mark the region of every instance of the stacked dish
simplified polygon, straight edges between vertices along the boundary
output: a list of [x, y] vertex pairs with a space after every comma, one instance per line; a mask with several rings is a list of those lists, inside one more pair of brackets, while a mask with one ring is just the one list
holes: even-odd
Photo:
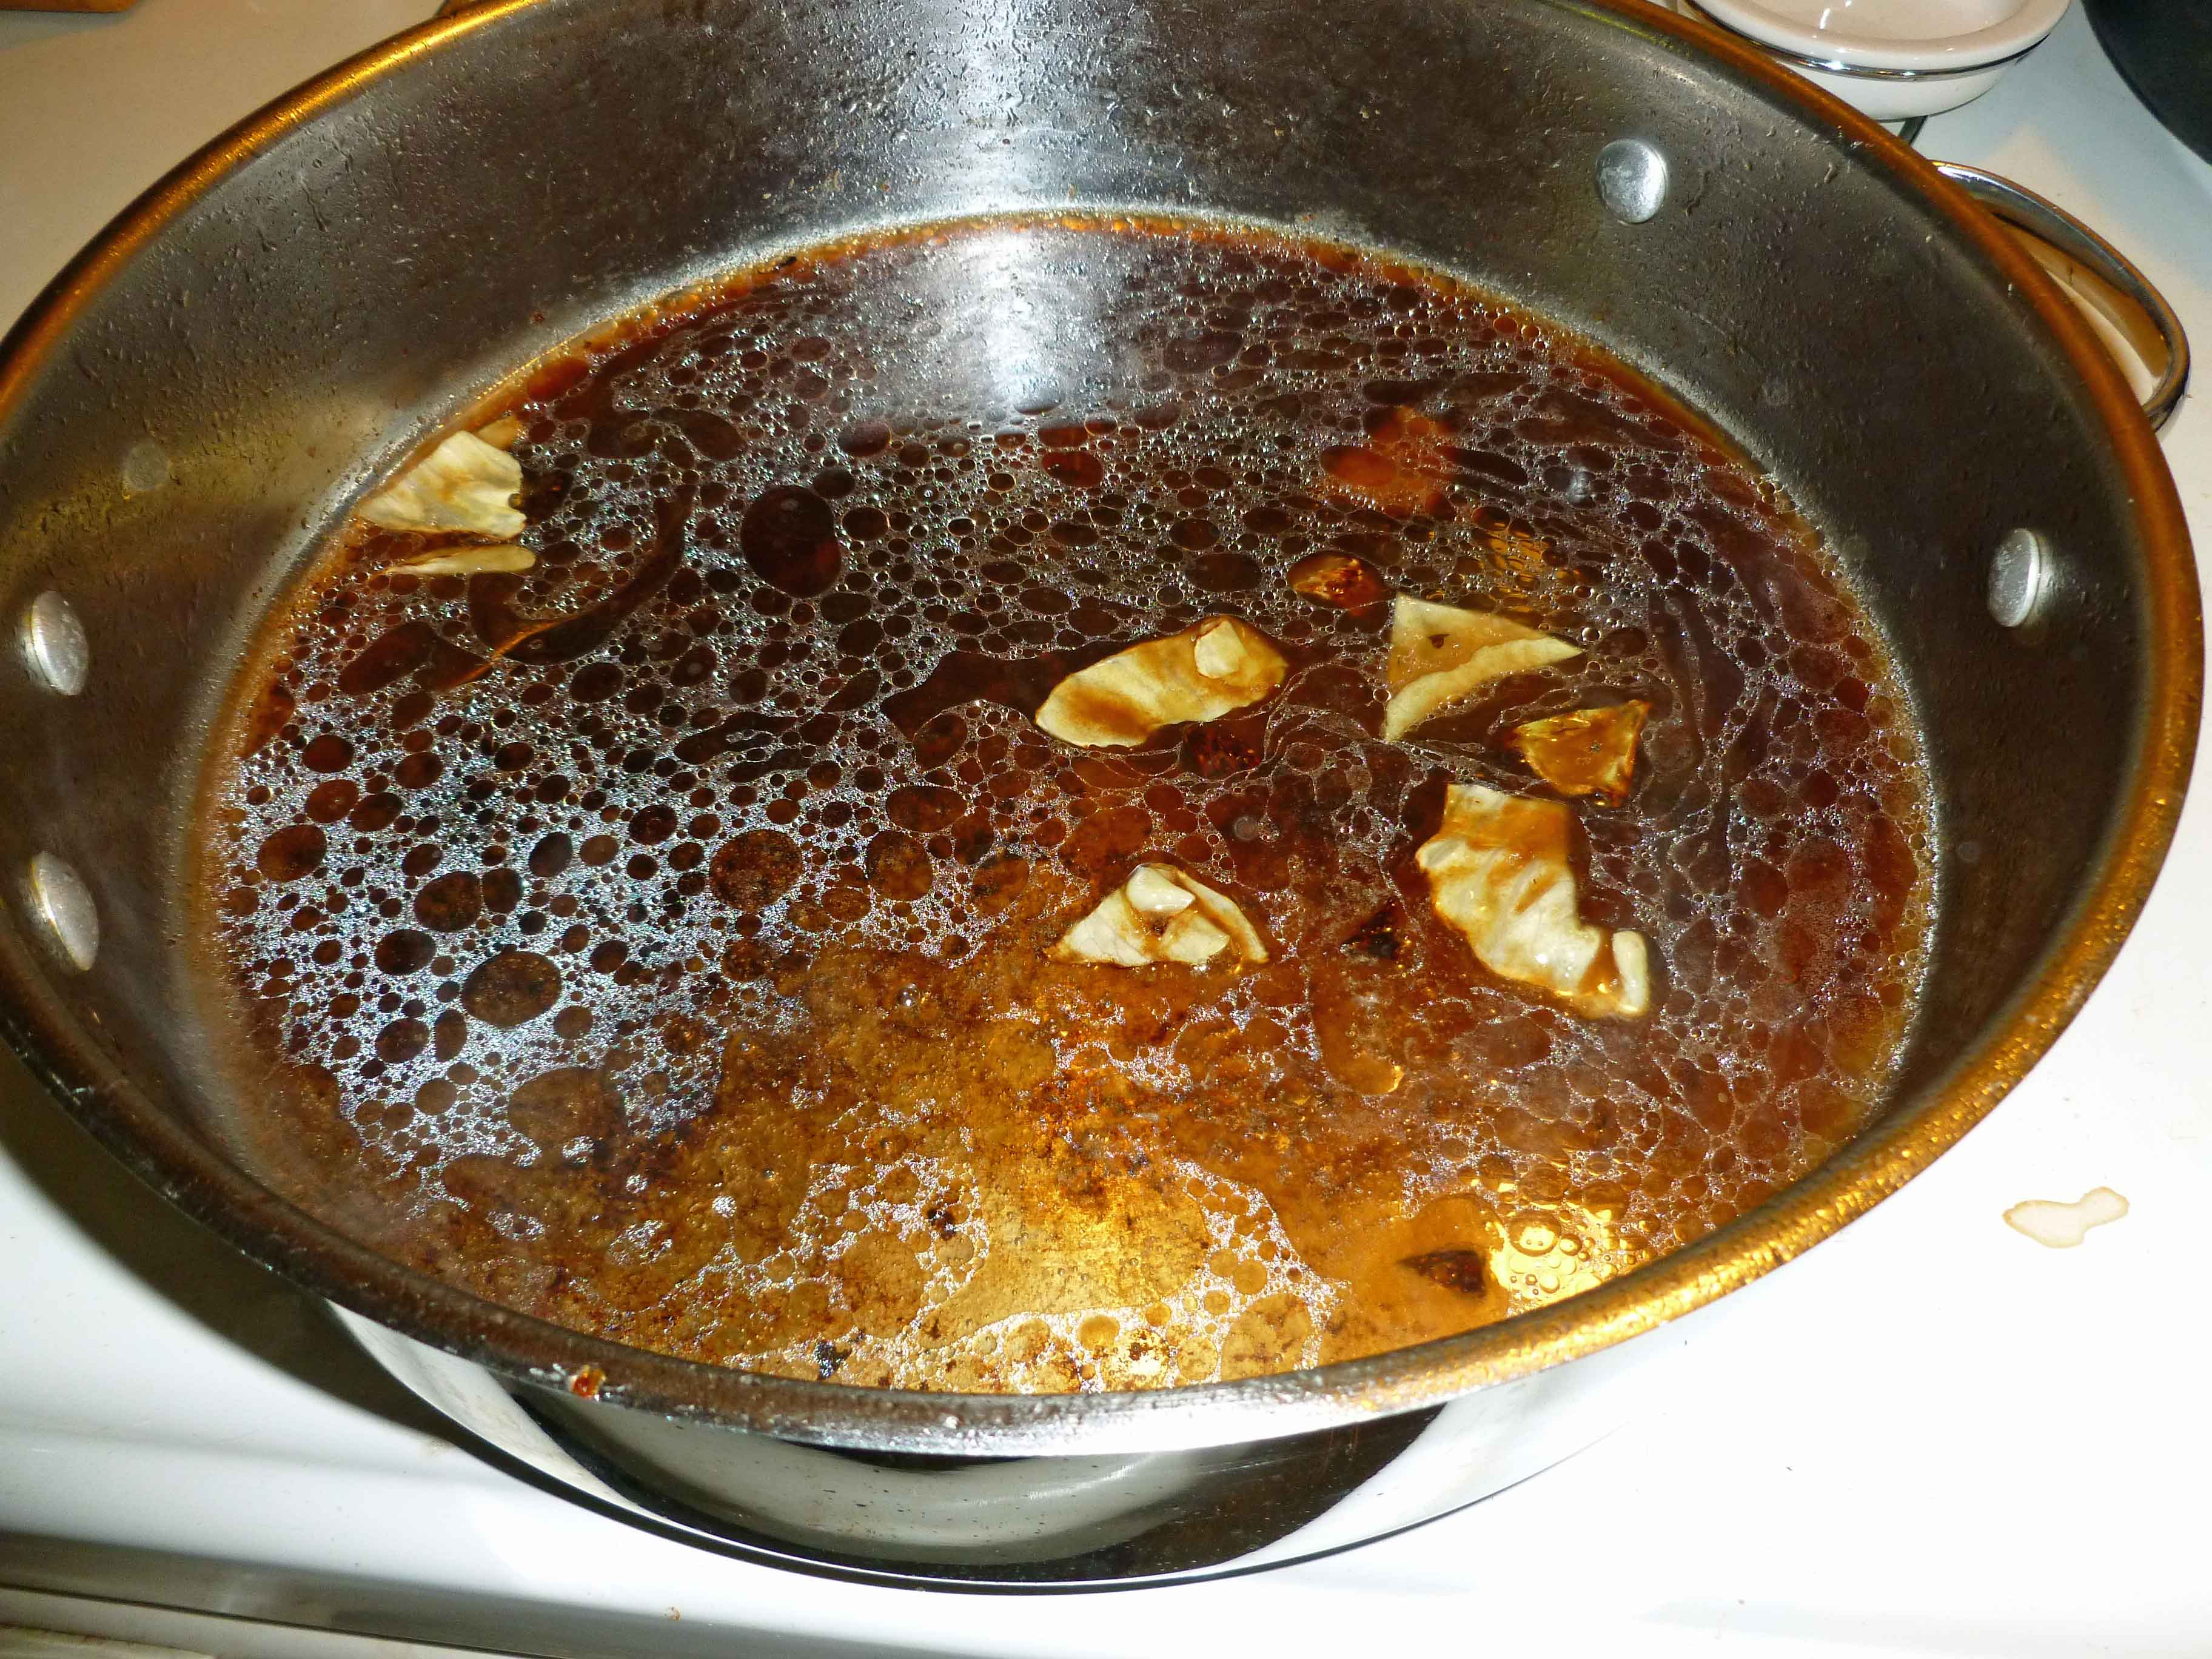
[[2005, 70], [2043, 41], [2063, 15], [2071, 0], [1673, 0], [1679, 12], [1748, 39], [1820, 87], [1880, 121], [1931, 116], [1962, 105], [1988, 91]]

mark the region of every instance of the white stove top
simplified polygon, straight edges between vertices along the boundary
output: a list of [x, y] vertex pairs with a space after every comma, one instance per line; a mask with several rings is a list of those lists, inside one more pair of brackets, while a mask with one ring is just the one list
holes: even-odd
[[[2212, 981], [2199, 945], [2212, 905], [2212, 781], [2193, 799], [2149, 909], [2084, 1012], [2018, 1091], [1929, 1172], [1812, 1254], [1708, 1311], [1686, 1384], [1601, 1445], [1467, 1512], [1352, 1553], [1270, 1574], [1176, 1589], [1050, 1598], [907, 1592], [836, 1583], [728, 1560], [607, 1519], [477, 1460], [355, 1351], [314, 1303], [220, 1246], [138, 1187], [0, 1057], [0, 1621], [104, 1632], [232, 1654], [414, 1651], [266, 1631], [253, 1618], [539, 1653], [905, 1653], [1139, 1655], [1219, 1641], [1299, 1653], [1434, 1641], [1561, 1653], [2005, 1656], [2212, 1651], [2212, 1577], [2203, 1559], [2202, 1494], [2212, 1483], [2203, 1377], [2212, 1370], [2200, 1220], [2212, 1183]], [[118, 19], [0, 15], [0, 318], [9, 318], [131, 195], [218, 129], [320, 67], [423, 15], [428, 0], [147, 0]], [[1921, 149], [2002, 171], [2087, 219], [2132, 257], [2212, 352], [2212, 173], [2133, 102], [2077, 14], [1987, 99], [1928, 125]], [[2069, 1252], [2042, 1249], [2002, 1223], [2008, 1205], [2106, 1184], [2128, 1196], [2133, 1213]], [[2212, 395], [2187, 404], [2164, 439], [2198, 544], [2212, 547]], [[221, 1612], [230, 1622], [167, 1620], [126, 1601]]]

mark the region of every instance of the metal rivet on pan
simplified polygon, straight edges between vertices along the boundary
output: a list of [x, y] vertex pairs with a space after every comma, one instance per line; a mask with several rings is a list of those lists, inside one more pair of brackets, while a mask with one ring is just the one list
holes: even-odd
[[1668, 182], [1668, 167], [1665, 156], [1654, 146], [1644, 140], [1624, 138], [1609, 143], [1598, 153], [1595, 178], [1597, 192], [1608, 210], [1626, 223], [1643, 223], [1656, 215], [1663, 203]]
[[1990, 561], [1986, 599], [1991, 615], [2001, 626], [2016, 629], [2030, 621], [2039, 609], [2047, 583], [2050, 562], [2043, 538], [2029, 530], [2015, 528], [2001, 538]]
[[38, 595], [26, 610], [21, 627], [23, 649], [33, 672], [48, 689], [64, 696], [76, 696], [84, 689], [89, 672], [89, 649], [87, 634], [73, 607], [58, 593], [49, 590]]
[[100, 943], [100, 921], [93, 895], [72, 867], [59, 857], [43, 851], [32, 858], [28, 871], [28, 885], [33, 910], [45, 925], [52, 945], [79, 971], [89, 970], [96, 959]]

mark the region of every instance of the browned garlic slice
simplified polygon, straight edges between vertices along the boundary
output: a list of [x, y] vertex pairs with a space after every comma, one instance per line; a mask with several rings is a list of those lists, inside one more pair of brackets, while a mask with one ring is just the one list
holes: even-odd
[[1203, 963], [1232, 945], [1244, 963], [1261, 963], [1269, 958], [1264, 942], [1234, 901], [1190, 876], [1163, 863], [1139, 864], [1121, 887], [1108, 894], [1091, 912], [1070, 927], [1053, 948], [1052, 956], [1064, 961], [1137, 967], [1167, 962]]
[[451, 575], [469, 576], [483, 574], [512, 574], [532, 570], [538, 560], [530, 549], [515, 544], [462, 545], [451, 547], [392, 564], [390, 572], [420, 576]]
[[1517, 726], [1506, 739], [1507, 745], [1521, 754], [1537, 776], [1562, 793], [1572, 796], [1595, 793], [1614, 805], [1626, 799], [1632, 784], [1636, 745], [1651, 705], [1633, 698], [1621, 705], [1580, 709]]
[[1499, 617], [1428, 602], [1401, 594], [1395, 600], [1392, 633], [1384, 678], [1391, 694], [1384, 712], [1382, 736], [1395, 741], [1433, 714], [1468, 696], [1486, 683], [1581, 654], [1581, 647]]
[[1378, 574], [1363, 559], [1339, 553], [1325, 552], [1309, 555], [1294, 563], [1286, 574], [1290, 586], [1300, 594], [1349, 611], [1376, 605], [1391, 594]]
[[386, 529], [423, 532], [470, 532], [506, 543], [522, 532], [526, 520], [512, 502], [523, 484], [520, 464], [512, 457], [470, 431], [453, 434], [386, 489], [360, 507], [361, 516]]
[[1580, 921], [1577, 885], [1567, 859], [1571, 812], [1564, 803], [1517, 798], [1480, 785], [1455, 785], [1449, 787], [1441, 828], [1417, 852], [1417, 861], [1428, 877], [1436, 913], [1465, 938], [1479, 960], [1493, 972], [1555, 995], [1587, 1017], [1644, 1016], [1650, 1006], [1650, 975], [1645, 939], [1633, 931], [1610, 932]]
[[1216, 616], [1174, 635], [1128, 647], [1070, 676], [1055, 686], [1036, 716], [1036, 725], [1057, 738], [1085, 747], [1135, 746], [1166, 726], [1211, 720], [1261, 701], [1280, 686], [1287, 670], [1285, 659], [1264, 635], [1238, 619]]

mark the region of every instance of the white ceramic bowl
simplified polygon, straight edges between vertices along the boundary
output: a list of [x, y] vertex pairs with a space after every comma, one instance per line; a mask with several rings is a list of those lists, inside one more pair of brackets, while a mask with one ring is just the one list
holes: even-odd
[[1993, 86], [2003, 71], [2042, 40], [2063, 17], [2071, 0], [1673, 0], [1677, 11], [1746, 37], [1814, 82], [1881, 121], [1939, 113], [1969, 101]]

